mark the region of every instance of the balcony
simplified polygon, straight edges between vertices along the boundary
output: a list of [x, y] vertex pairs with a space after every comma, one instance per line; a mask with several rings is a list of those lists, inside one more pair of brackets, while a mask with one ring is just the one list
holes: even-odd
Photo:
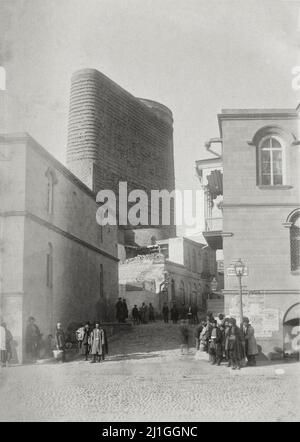
[[223, 218], [221, 217], [217, 217], [213, 218], [206, 218], [205, 221], [205, 231], [203, 231], [203, 235], [207, 242], [210, 247], [215, 250], [224, 248], [223, 247], [222, 235], [223, 227]]

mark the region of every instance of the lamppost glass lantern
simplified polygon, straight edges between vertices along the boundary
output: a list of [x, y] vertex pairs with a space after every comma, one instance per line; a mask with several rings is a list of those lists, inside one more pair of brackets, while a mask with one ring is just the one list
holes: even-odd
[[240, 258], [234, 265], [236, 275], [239, 276], [243, 276], [245, 269], [245, 265], [241, 260]]

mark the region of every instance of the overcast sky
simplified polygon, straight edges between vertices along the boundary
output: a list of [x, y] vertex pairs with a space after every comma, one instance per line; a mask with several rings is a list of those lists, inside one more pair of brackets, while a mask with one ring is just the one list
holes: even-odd
[[177, 187], [186, 189], [199, 187], [194, 170], [194, 161], [205, 156], [204, 142], [211, 137], [219, 136], [216, 115], [222, 108], [295, 107], [300, 99], [300, 94], [291, 88], [292, 68], [300, 63], [299, 49], [300, 45], [300, 2], [291, 0], [0, 0], [0, 65], [7, 69], [7, 92], [0, 91], [0, 103], [5, 110], [0, 119], [0, 132], [25, 130], [61, 161], [65, 164], [68, 105], [71, 73], [77, 69], [89, 67], [98, 69], [134, 95], [160, 101], [173, 111], [176, 179]]

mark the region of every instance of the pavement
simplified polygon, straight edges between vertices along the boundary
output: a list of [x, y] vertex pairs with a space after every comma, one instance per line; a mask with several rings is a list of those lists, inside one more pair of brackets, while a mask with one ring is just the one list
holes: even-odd
[[119, 336], [114, 336], [109, 343], [110, 352], [106, 362], [94, 364], [77, 359], [66, 363], [49, 362], [3, 368], [0, 372], [0, 421], [72, 421], [111, 422], [142, 421], [146, 422], [179, 421], [259, 421], [300, 421], [300, 366], [298, 362], [278, 363], [259, 362], [257, 367], [246, 367], [239, 371], [232, 371], [223, 363], [220, 367], [209, 365], [207, 354], [202, 353], [199, 360], [195, 358], [195, 348], [190, 348], [189, 353], [185, 355], [180, 354], [178, 325], [157, 323], [132, 327], [132, 331]]

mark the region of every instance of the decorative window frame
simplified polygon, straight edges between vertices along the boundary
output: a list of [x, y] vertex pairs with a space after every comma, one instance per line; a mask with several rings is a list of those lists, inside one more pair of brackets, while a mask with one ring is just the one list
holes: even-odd
[[[252, 139], [247, 141], [248, 145], [256, 147], [256, 183], [257, 187], [263, 190], [277, 190], [279, 189], [286, 190], [290, 189], [294, 186], [289, 185], [287, 181], [289, 176], [287, 166], [288, 148], [299, 145], [300, 141], [296, 137], [294, 134], [285, 130], [281, 127], [276, 125], [269, 125], [261, 128], [255, 133]], [[260, 146], [264, 139], [273, 137], [279, 141], [282, 146], [283, 158], [282, 156], [282, 160], [283, 184], [279, 185], [261, 185], [260, 164]]]
[[[257, 185], [264, 188], [267, 187], [275, 187], [279, 186], [281, 187], [286, 185], [286, 144], [283, 138], [282, 138], [277, 135], [270, 134], [265, 136], [261, 138], [257, 147], [257, 166], [258, 170], [257, 177]], [[276, 140], [280, 143], [281, 147], [280, 151], [282, 152], [282, 183], [280, 184], [262, 184], [262, 159], [261, 161], [262, 153], [262, 144], [267, 140], [268, 140], [272, 138]], [[271, 179], [272, 181], [274, 177], [272, 175]], [[271, 166], [270, 164], [271, 168], [272, 170], [272, 164]], [[278, 149], [273, 149], [276, 150]]]

